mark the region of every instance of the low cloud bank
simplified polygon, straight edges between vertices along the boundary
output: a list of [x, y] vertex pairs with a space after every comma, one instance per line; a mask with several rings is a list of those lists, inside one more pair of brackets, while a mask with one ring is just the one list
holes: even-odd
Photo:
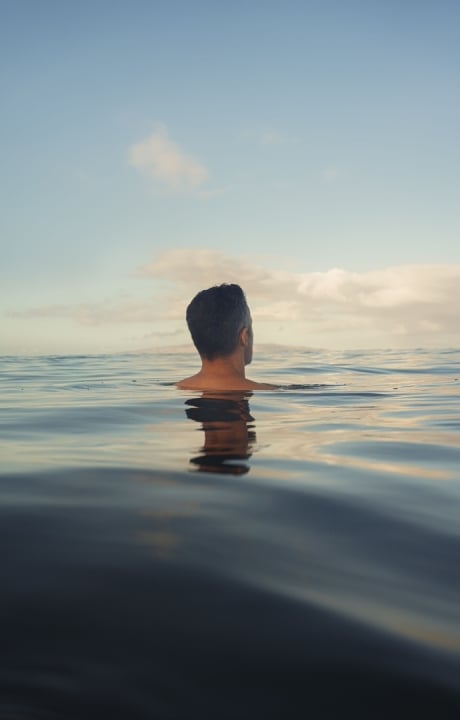
[[297, 323], [300, 327], [324, 334], [335, 333], [343, 334], [349, 330], [368, 330], [374, 334], [402, 336], [452, 335], [452, 342], [460, 340], [458, 316], [460, 301], [460, 265], [405, 265], [370, 271], [356, 272], [335, 268], [322, 272], [297, 272], [269, 269], [239, 257], [233, 257], [210, 249], [177, 249], [162, 253], [154, 261], [139, 268], [139, 275], [169, 280], [175, 283], [178, 294], [188, 297], [200, 289], [221, 282], [237, 282], [244, 288], [251, 304], [255, 318], [268, 322]]
[[[335, 347], [359, 347], [427, 345], [457, 345], [460, 341], [458, 310], [460, 306], [460, 265], [409, 265], [362, 272], [356, 272], [335, 268], [322, 272], [308, 272], [271, 269], [248, 259], [212, 250], [195, 248], [170, 250], [159, 254], [153, 261], [138, 268], [136, 274], [145, 279], [151, 278], [153, 286], [144, 298], [75, 305], [51, 305], [8, 313], [9, 317], [22, 318], [58, 317], [70, 319], [82, 326], [136, 325], [146, 327], [160, 338], [163, 331], [180, 335], [179, 328], [186, 334], [184, 318], [186, 305], [198, 290], [223, 282], [238, 282], [246, 292], [256, 325], [256, 333], [260, 341]], [[168, 290], [158, 290], [156, 280], [167, 281]]]

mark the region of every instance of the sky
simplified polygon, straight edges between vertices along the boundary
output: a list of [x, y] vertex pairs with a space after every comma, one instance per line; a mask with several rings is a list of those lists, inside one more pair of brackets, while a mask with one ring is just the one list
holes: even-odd
[[239, 282], [246, 293], [254, 321], [255, 342], [329, 348], [456, 347], [460, 346], [460, 140], [460, 42], [460, 4], [455, 0], [257, 0], [249, 1], [143, 0], [0, 0], [0, 354], [71, 354], [146, 350], [189, 343], [184, 308], [198, 290], [224, 282]]

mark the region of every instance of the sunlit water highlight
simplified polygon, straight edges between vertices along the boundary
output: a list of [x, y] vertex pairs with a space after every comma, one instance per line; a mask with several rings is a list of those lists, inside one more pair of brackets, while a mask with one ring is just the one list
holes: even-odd
[[0, 718], [189, 718], [299, 717], [314, 710], [314, 717], [336, 717], [347, 710], [363, 717], [405, 717], [411, 713], [458, 717], [460, 708], [460, 351], [330, 353], [282, 349], [256, 358], [250, 377], [279, 384], [279, 390], [246, 394], [208, 395], [177, 390], [172, 383], [197, 368], [193, 354], [15, 358], [0, 358], [0, 478], [1, 617]]

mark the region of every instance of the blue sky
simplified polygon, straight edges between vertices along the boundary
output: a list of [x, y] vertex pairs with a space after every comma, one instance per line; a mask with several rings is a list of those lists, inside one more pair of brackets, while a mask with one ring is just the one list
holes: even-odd
[[88, 2], [3, 0], [0, 9], [1, 176], [0, 353], [55, 353], [130, 350], [187, 342], [183, 307], [198, 289], [224, 281], [241, 281], [252, 306], [258, 341], [334, 347], [459, 345], [457, 308], [460, 302], [460, 226], [459, 203], [460, 49], [458, 41], [460, 5], [453, 0], [278, 2]]

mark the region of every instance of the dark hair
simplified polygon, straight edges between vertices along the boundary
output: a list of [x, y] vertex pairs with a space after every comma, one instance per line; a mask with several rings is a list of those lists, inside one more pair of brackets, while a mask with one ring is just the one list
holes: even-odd
[[191, 335], [196, 348], [201, 357], [211, 360], [217, 357], [224, 357], [230, 355], [236, 348], [240, 331], [250, 323], [250, 313], [244, 293], [240, 286], [233, 284], [223, 284], [199, 292], [193, 299], [187, 307], [186, 318]]

